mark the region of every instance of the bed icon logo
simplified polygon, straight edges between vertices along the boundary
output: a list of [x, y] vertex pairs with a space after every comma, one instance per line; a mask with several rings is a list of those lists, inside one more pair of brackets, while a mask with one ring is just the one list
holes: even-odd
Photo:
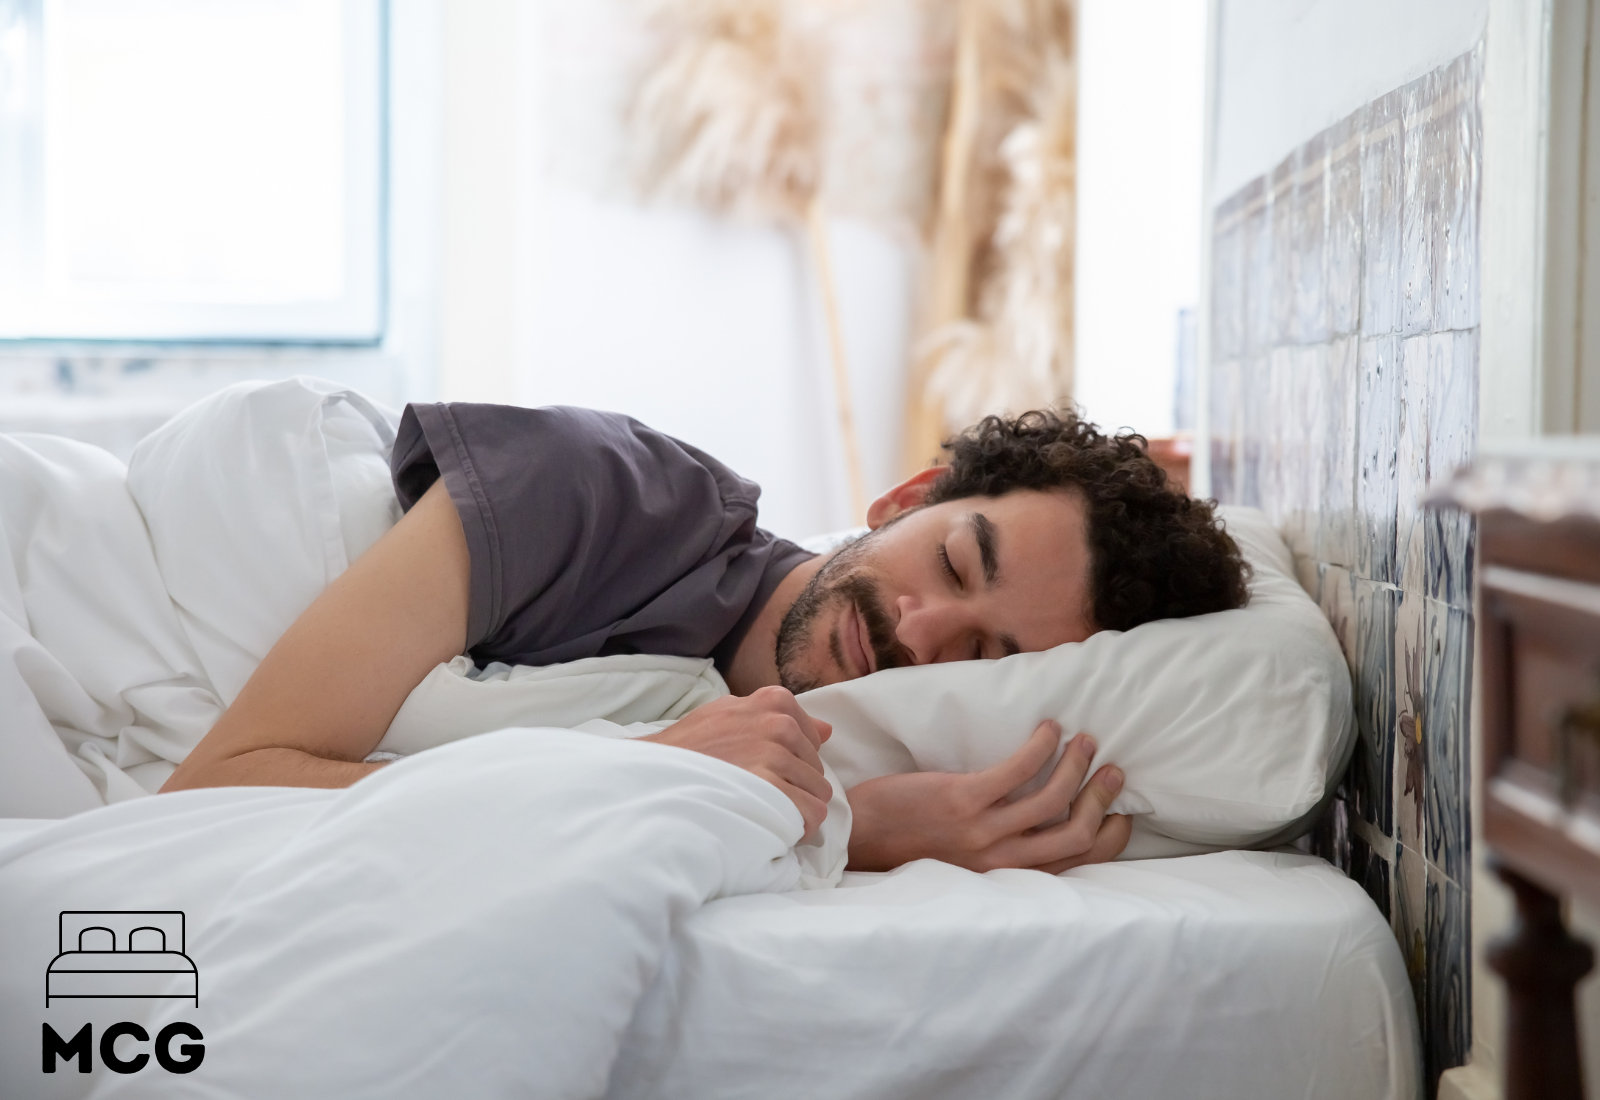
[[60, 911], [58, 953], [50, 963], [46, 974], [46, 1005], [62, 999], [149, 998], [186, 1000], [198, 1006], [198, 974], [194, 962], [185, 953], [185, 914], [181, 911]]

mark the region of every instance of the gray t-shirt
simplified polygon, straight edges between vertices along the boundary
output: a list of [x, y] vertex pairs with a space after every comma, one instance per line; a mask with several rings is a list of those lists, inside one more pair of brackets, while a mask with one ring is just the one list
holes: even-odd
[[724, 671], [738, 644], [782, 577], [812, 555], [756, 526], [759, 488], [705, 453], [623, 415], [569, 407], [530, 408], [459, 403], [406, 406], [391, 457], [391, 474], [401, 505], [408, 510], [441, 474], [463, 524], [471, 560], [467, 648], [474, 661], [540, 665], [620, 652], [709, 657]]

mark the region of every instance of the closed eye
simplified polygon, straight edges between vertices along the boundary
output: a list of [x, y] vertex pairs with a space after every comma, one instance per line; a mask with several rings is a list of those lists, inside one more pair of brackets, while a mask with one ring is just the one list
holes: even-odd
[[963, 587], [960, 576], [954, 568], [948, 555], [945, 544], [941, 543], [936, 549], [942, 570], [959, 589]]

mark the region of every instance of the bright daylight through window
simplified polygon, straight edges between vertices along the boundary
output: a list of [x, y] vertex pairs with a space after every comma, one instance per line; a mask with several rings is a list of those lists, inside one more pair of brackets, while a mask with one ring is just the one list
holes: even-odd
[[383, 14], [381, 0], [0, 0], [0, 339], [368, 343], [381, 337], [383, 232]]

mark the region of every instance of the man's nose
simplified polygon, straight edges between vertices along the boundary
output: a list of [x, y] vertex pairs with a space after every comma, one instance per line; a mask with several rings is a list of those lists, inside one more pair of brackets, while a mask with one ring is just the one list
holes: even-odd
[[962, 659], [961, 640], [970, 635], [970, 625], [966, 621], [970, 614], [957, 600], [938, 597], [923, 600], [912, 596], [901, 596], [896, 600], [899, 617], [896, 629], [896, 639], [918, 665]]

